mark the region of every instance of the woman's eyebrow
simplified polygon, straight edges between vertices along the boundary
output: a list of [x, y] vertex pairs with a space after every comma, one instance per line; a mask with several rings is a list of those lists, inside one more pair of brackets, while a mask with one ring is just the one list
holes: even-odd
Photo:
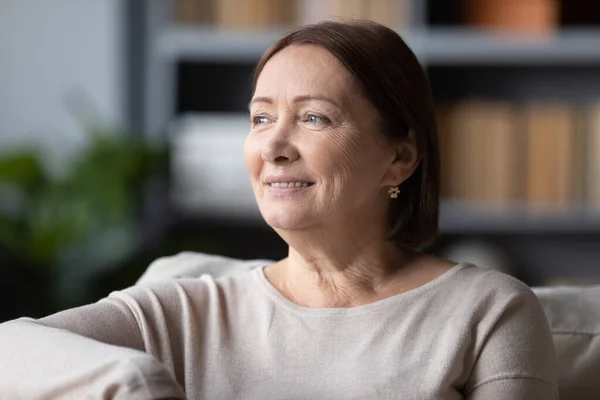
[[249, 104], [249, 108], [253, 105], [251, 104], [260, 103], [264, 103], [273, 104], [273, 98], [269, 97], [264, 97], [264, 96], [262, 97], [256, 97], [251, 100]]
[[294, 103], [302, 102], [306, 101], [315, 100], [325, 101], [330, 103], [339, 108], [339, 107], [338, 103], [334, 100], [328, 97], [320, 95], [299, 95], [301, 96], [296, 96], [293, 100]]
[[[325, 101], [330, 103], [339, 108], [338, 103], [332, 99], [325, 96], [317, 95], [301, 95], [294, 97], [293, 102], [295, 103], [308, 101], [312, 100], [316, 100]], [[251, 100], [249, 104], [249, 108], [256, 103], [262, 103], [273, 104], [274, 102], [273, 98], [264, 96], [259, 96], [261, 97], [256, 97]]]

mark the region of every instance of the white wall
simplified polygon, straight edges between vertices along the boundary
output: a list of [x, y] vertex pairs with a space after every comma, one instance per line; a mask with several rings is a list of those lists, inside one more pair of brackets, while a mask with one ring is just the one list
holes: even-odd
[[61, 154], [84, 142], [84, 135], [79, 123], [69, 110], [71, 99], [82, 93], [108, 123], [121, 123], [125, 120], [124, 111], [125, 93], [123, 47], [122, 4], [120, 0], [0, 0], [0, 147], [5, 149], [13, 143], [34, 142]]

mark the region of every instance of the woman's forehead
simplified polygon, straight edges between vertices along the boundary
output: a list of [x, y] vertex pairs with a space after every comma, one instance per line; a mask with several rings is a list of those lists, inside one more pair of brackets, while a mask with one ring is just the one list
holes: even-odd
[[323, 48], [315, 45], [292, 45], [275, 54], [265, 65], [258, 78], [255, 95], [274, 97], [284, 95], [335, 96], [343, 99], [355, 85], [354, 79], [350, 73], [333, 55]]

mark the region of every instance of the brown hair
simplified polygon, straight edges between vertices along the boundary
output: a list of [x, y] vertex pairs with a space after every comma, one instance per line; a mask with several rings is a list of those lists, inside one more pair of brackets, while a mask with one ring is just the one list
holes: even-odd
[[390, 202], [390, 240], [394, 240], [398, 245], [419, 248], [428, 245], [437, 237], [438, 231], [440, 181], [440, 164], [433, 98], [427, 78], [416, 57], [399, 35], [391, 29], [372, 21], [359, 21], [341, 22], [328, 21], [300, 27], [289, 32], [270, 47], [258, 62], [253, 78], [254, 90], [259, 75], [270, 58], [283, 49], [291, 45], [311, 44], [323, 47], [338, 59], [356, 79], [368, 100], [373, 104], [380, 114], [383, 134], [390, 140], [403, 140], [407, 138], [410, 130], [414, 131], [420, 158], [420, 162], [414, 173], [402, 183], [400, 197]]

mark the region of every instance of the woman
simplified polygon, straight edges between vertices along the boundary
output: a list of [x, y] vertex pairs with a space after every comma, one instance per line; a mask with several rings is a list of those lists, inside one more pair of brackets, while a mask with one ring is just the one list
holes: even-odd
[[55, 398], [101, 393], [101, 398], [141, 398], [246, 399], [556, 399], [553, 345], [542, 309], [533, 293], [519, 281], [497, 272], [463, 264], [457, 265], [418, 251], [434, 239], [438, 231], [439, 169], [433, 102], [427, 80], [414, 55], [394, 31], [372, 22], [326, 22], [289, 32], [266, 52], [257, 66], [250, 109], [251, 129], [245, 145], [245, 160], [256, 199], [263, 217], [289, 245], [288, 258], [234, 277], [172, 281], [129, 288], [95, 304], [55, 314], [38, 321], [23, 319], [0, 325], [0, 394]]

